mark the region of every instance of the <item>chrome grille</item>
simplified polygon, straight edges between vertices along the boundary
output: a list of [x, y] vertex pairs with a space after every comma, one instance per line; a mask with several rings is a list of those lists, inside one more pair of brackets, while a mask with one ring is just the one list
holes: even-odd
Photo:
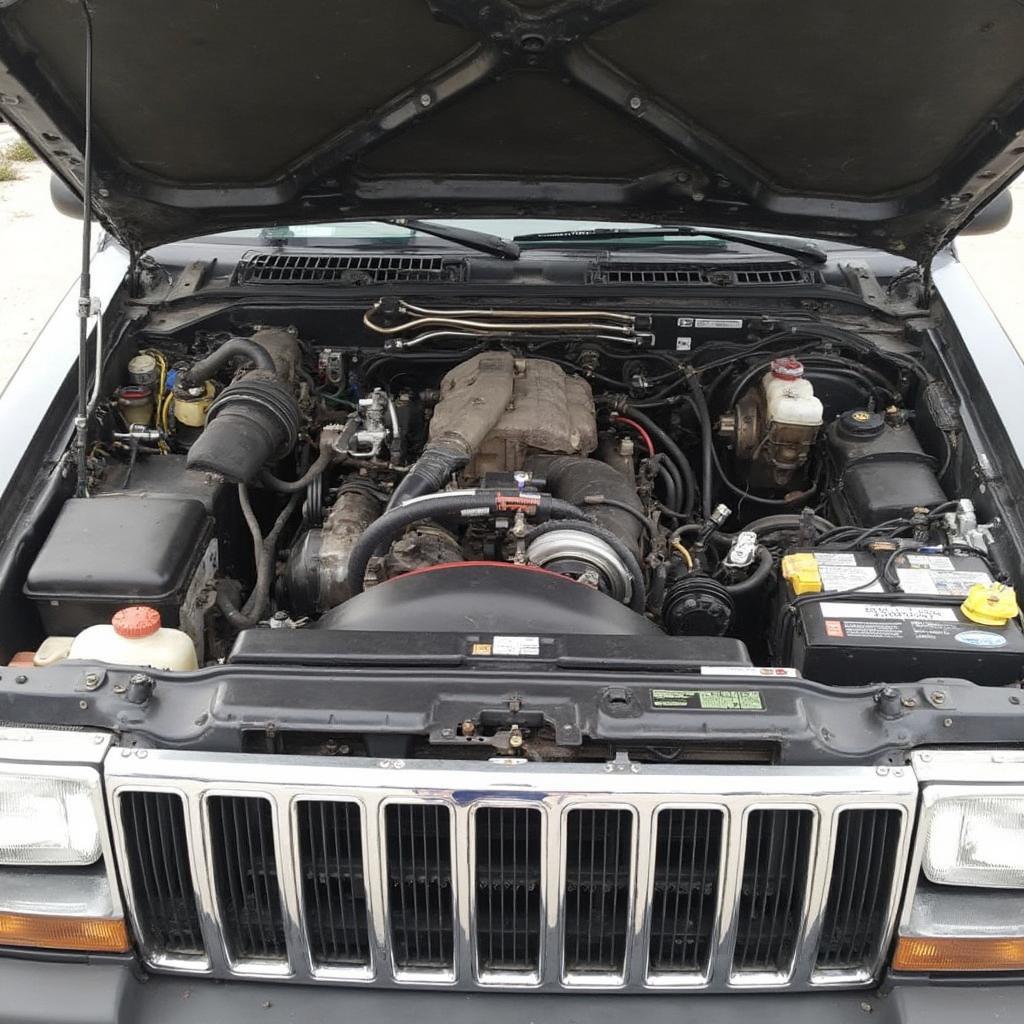
[[[887, 954], [917, 795], [916, 781], [908, 770], [413, 762], [114, 751], [105, 764], [117, 855], [142, 956], [154, 970], [310, 982], [515, 989], [800, 990], [871, 983]], [[198, 935], [181, 925], [191, 904]]]

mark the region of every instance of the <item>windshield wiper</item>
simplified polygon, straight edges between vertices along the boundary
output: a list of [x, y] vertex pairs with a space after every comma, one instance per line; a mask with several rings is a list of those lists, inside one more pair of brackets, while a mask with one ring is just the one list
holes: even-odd
[[796, 258], [804, 262], [819, 264], [827, 262], [828, 257], [826, 252], [813, 243], [794, 240], [777, 240], [773, 238], [751, 237], [744, 234], [708, 229], [677, 226], [650, 228], [598, 229], [520, 235], [514, 237], [514, 243], [528, 244], [538, 242], [613, 241], [617, 239], [657, 239], [662, 237], [707, 238], [744, 245]]
[[515, 260], [520, 257], [520, 248], [514, 241], [498, 236], [479, 231], [410, 218], [380, 219], [376, 222], [397, 226], [457, 243], [471, 249], [501, 258]]

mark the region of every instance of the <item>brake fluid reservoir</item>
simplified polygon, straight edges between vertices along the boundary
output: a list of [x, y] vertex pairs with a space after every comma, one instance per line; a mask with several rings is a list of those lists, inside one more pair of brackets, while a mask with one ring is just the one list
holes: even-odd
[[195, 647], [190, 637], [181, 630], [162, 627], [159, 611], [147, 606], [132, 606], [115, 612], [110, 624], [90, 625], [72, 640], [68, 655], [69, 659], [94, 660], [112, 664], [182, 671], [194, 670], [198, 667]]
[[759, 466], [753, 482], [781, 488], [790, 486], [797, 470], [805, 464], [823, 421], [823, 405], [815, 395], [812, 383], [803, 377], [804, 367], [794, 356], [774, 359], [761, 383], [764, 406], [764, 432], [755, 451], [754, 460]]
[[765, 397], [769, 430], [772, 423], [788, 426], [808, 428], [815, 435], [823, 420], [823, 407], [821, 401], [815, 396], [812, 383], [803, 377], [804, 366], [793, 356], [773, 360], [771, 370], [766, 373], [762, 380]]

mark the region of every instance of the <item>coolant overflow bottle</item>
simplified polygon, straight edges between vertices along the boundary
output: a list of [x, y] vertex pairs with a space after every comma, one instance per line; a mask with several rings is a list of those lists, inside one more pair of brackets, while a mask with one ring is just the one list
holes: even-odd
[[195, 647], [190, 637], [181, 630], [163, 627], [159, 611], [153, 607], [139, 605], [124, 608], [115, 613], [110, 624], [95, 625], [85, 629], [73, 639], [68, 655], [69, 659], [94, 660], [111, 664], [183, 671], [193, 670], [198, 667]]

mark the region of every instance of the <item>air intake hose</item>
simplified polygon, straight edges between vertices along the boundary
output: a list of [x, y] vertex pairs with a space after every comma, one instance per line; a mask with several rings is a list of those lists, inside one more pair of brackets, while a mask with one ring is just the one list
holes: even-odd
[[276, 367], [270, 353], [261, 345], [249, 339], [240, 337], [232, 337], [220, 345], [210, 354], [183, 373], [185, 383], [198, 385], [211, 378], [233, 358], [240, 358], [252, 363], [255, 369], [273, 372]]
[[282, 458], [294, 448], [300, 424], [300, 411], [291, 389], [271, 372], [254, 370], [227, 386], [210, 407], [204, 431], [188, 451], [187, 468], [218, 473], [226, 479], [238, 483], [249, 483], [257, 477], [264, 466]]
[[[582, 507], [596, 523], [617, 536], [635, 555], [639, 555], [639, 541], [644, 510], [635, 488], [622, 473], [605, 462], [577, 456], [535, 456], [528, 461], [527, 468], [533, 475], [545, 479], [544, 489], [563, 501]], [[610, 504], [605, 505], [586, 501], [601, 497], [634, 510], [634, 514]]]
[[[298, 344], [292, 332], [264, 330], [262, 334], [274, 345], [269, 349], [251, 338], [231, 337], [181, 375], [185, 383], [197, 383], [210, 379], [232, 359], [241, 359], [253, 364], [254, 368], [235, 380], [224, 389], [208, 409], [204, 431], [190, 448], [187, 459], [187, 468], [216, 473], [235, 483], [252, 483], [265, 466], [282, 458], [294, 449], [302, 419], [290, 377]], [[280, 361], [275, 360], [273, 352], [279, 353]]]

